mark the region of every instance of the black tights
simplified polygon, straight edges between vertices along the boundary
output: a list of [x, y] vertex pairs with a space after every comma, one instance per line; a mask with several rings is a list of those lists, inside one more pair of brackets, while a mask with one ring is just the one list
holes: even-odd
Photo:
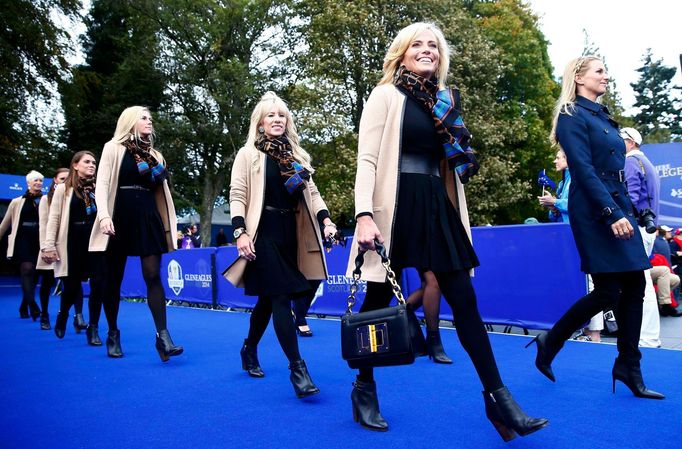
[[251, 314], [249, 331], [246, 343], [250, 346], [256, 347], [261, 339], [268, 325], [271, 314], [273, 317], [273, 322], [276, 334], [281, 347], [290, 363], [301, 360], [299, 351], [294, 322], [291, 312], [291, 301], [290, 297], [283, 295], [265, 297], [259, 296], [256, 304]]
[[33, 262], [20, 262], [20, 279], [22, 291], [22, 299], [20, 307], [21, 310], [26, 310], [31, 304], [35, 303], [35, 291], [37, 280], [36, 264]]
[[579, 299], [556, 323], [548, 333], [548, 344], [559, 350], [572, 333], [598, 312], [617, 305], [619, 331], [617, 343], [619, 356], [624, 362], [638, 366], [642, 354], [638, 348], [642, 320], [643, 300], [646, 283], [643, 270], [634, 272], [592, 274], [594, 286], [593, 291]]
[[41, 284], [39, 292], [41, 310], [46, 316], [48, 313], [49, 301], [51, 294], [52, 289], [55, 284], [54, 271], [52, 270], [39, 270], [38, 272], [41, 276]]
[[296, 326], [306, 326], [307, 324], [306, 316], [313, 301], [318, 288], [321, 282], [320, 280], [312, 280], [308, 282], [311, 284], [311, 290], [307, 292], [302, 296], [292, 301], [292, 306], [294, 313]]
[[[457, 333], [461, 343], [472, 361], [483, 386], [486, 391], [494, 391], [504, 386], [497, 367], [488, 336], [478, 310], [476, 296], [468, 271], [461, 270], [456, 272], [444, 273], [434, 273], [443, 294], [453, 312]], [[388, 306], [393, 295], [389, 282], [384, 283], [368, 282], [365, 300], [361, 308], [361, 312], [379, 309]], [[358, 380], [366, 382], [373, 382], [373, 368], [359, 369]]]
[[[153, 318], [157, 332], [167, 329], [165, 294], [160, 276], [161, 255], [140, 256], [142, 272], [147, 289], [147, 303]], [[106, 251], [107, 276], [106, 283], [106, 293], [103, 298], [104, 302], [104, 309], [110, 331], [118, 329], [117, 323], [120, 301], [120, 292], [127, 258], [126, 254], [120, 254], [113, 251]]]

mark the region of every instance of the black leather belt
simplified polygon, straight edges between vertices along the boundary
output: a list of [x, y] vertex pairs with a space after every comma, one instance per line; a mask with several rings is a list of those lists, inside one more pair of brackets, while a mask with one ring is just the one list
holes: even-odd
[[21, 225], [25, 227], [34, 227], [38, 226], [38, 223], [36, 222], [23, 222]]
[[286, 214], [293, 213], [294, 211], [294, 209], [286, 209], [278, 208], [267, 205], [264, 206], [265, 210], [267, 210], [272, 212], [276, 212], [282, 214]]
[[150, 189], [139, 185], [127, 185], [125, 186], [119, 186], [119, 189], [124, 190], [135, 190], [146, 191], [150, 191]]
[[92, 224], [95, 222], [91, 221], [80, 221], [76, 222], [73, 222], [70, 224], [75, 225], [85, 225]]
[[429, 175], [440, 177], [440, 168], [439, 160], [434, 158], [431, 154], [417, 153], [407, 153], [403, 152], [401, 156], [401, 165], [400, 169], [401, 173], [409, 173]]
[[610, 170], [606, 170], [595, 168], [597, 176], [601, 179], [606, 180], [613, 180], [617, 181], [621, 183], [625, 182], [625, 175], [624, 170], [616, 170], [618, 171]]

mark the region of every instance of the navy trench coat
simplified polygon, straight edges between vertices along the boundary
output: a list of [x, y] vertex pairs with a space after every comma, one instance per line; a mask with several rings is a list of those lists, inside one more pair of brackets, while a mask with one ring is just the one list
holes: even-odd
[[[581, 261], [581, 270], [587, 273], [612, 273], [644, 270], [651, 267], [637, 225], [633, 206], [624, 181], [625, 145], [619, 134], [618, 124], [611, 118], [606, 107], [578, 95], [572, 114], [563, 113], [559, 115], [556, 132], [558, 142], [566, 155], [572, 178], [569, 194], [569, 219]], [[634, 236], [628, 240], [619, 240], [613, 234], [610, 225], [623, 217], [627, 218], [635, 230]]]

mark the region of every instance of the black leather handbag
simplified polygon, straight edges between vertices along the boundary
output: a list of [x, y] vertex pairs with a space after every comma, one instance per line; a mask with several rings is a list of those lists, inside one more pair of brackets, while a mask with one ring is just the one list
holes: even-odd
[[375, 241], [376, 248], [398, 301], [397, 305], [381, 309], [354, 314], [352, 310], [364, 260], [364, 252], [360, 252], [356, 258], [346, 313], [341, 319], [341, 336], [342, 356], [352, 369], [367, 367], [391, 366], [412, 364], [417, 356], [426, 355], [425, 339], [418, 321], [413, 311], [406, 303], [385, 251], [384, 246]]

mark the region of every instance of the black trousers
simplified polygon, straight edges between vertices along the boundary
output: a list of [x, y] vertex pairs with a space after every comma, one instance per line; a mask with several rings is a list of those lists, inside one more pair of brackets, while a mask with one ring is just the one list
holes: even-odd
[[638, 366], [641, 358], [641, 353], [638, 346], [641, 328], [644, 292], [646, 284], [645, 275], [643, 271], [610, 273], [591, 274], [594, 285], [593, 291], [579, 299], [557, 322], [548, 333], [548, 344], [555, 348], [561, 348], [566, 340], [579, 328], [593, 316], [604, 309], [617, 306], [618, 314], [617, 320], [619, 329], [617, 344], [620, 359], [629, 364]]

